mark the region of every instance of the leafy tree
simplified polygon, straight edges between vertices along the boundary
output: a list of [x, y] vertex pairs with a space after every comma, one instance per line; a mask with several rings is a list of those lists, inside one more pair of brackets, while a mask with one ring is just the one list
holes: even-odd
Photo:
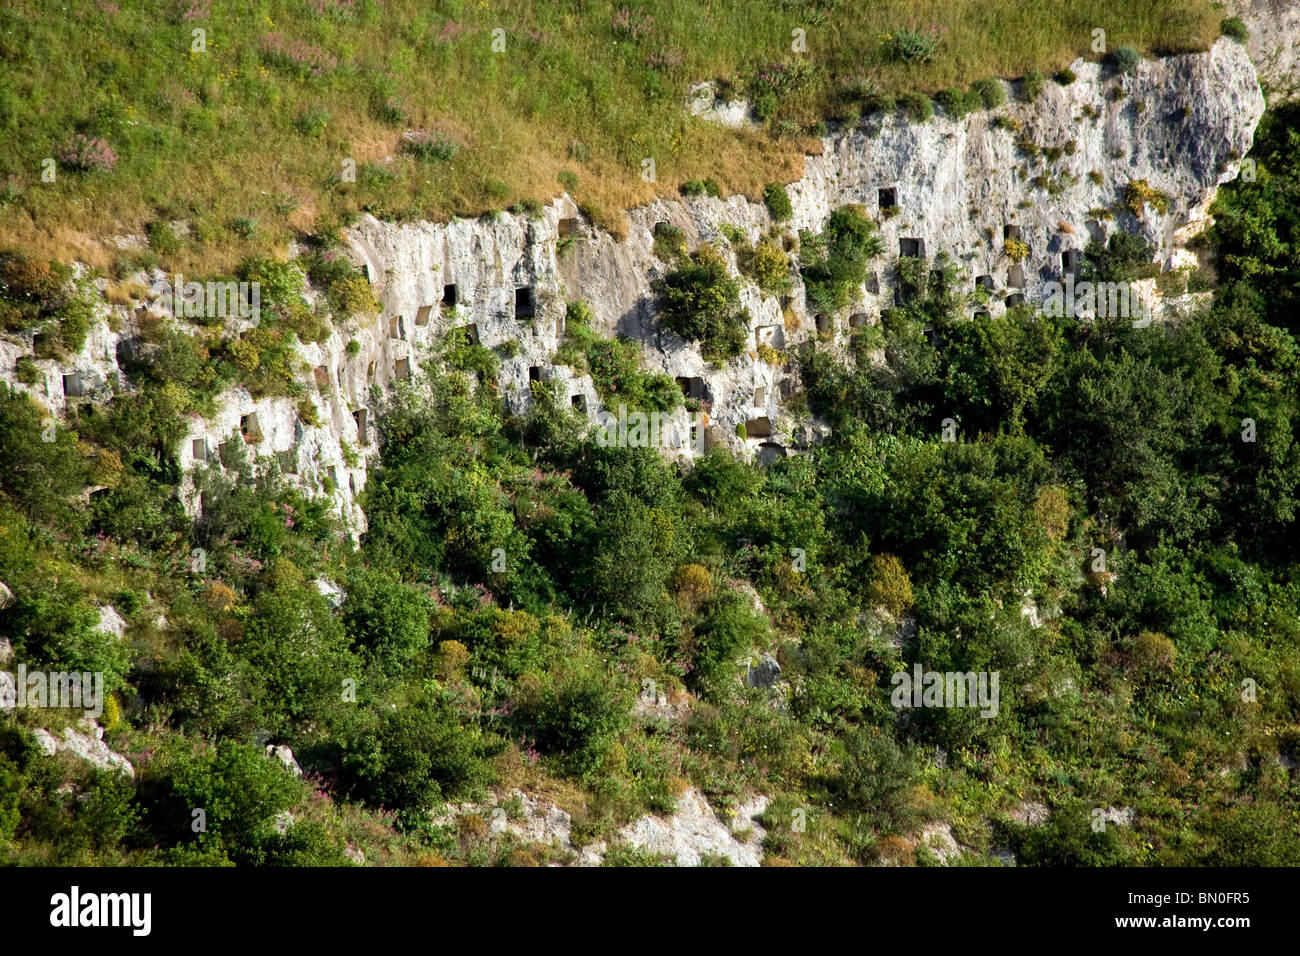
[[391, 672], [399, 672], [429, 645], [429, 617], [432, 611], [432, 604], [425, 591], [405, 583], [392, 571], [378, 568], [356, 570], [347, 580], [347, 597], [343, 607], [343, 622], [354, 645], [363, 649], [374, 665]]
[[598, 773], [606, 756], [628, 723], [628, 702], [621, 688], [614, 685], [604, 676], [585, 669], [566, 670], [546, 680], [540, 688], [523, 696], [519, 703], [519, 716], [532, 733], [542, 752], [554, 756], [565, 772], [589, 781]]
[[[305, 797], [305, 787], [278, 762], [257, 747], [228, 741], [193, 751], [178, 740], [149, 762], [142, 775], [140, 791], [151, 833], [170, 844], [194, 843], [200, 849], [221, 851], [237, 864], [264, 865], [281, 840], [276, 828], [277, 819]], [[192, 828], [196, 808], [204, 811], [206, 830], [196, 834]]]
[[411, 826], [419, 820], [421, 813], [447, 799], [465, 795], [486, 780], [487, 768], [483, 760], [483, 743], [478, 733], [463, 726], [451, 704], [440, 694], [428, 688], [412, 700], [390, 708], [382, 708], [370, 726], [349, 736], [343, 748], [341, 769], [347, 790], [369, 804], [397, 810], [403, 822]]
[[993, 430], [1005, 424], [1015, 431], [1021, 430], [1026, 409], [1031, 407], [1044, 387], [1052, 377], [1064, 343], [1062, 334], [1048, 318], [1035, 316], [1026, 308], [1008, 309], [1005, 315], [983, 318], [978, 321], [955, 323], [945, 328], [942, 352], [947, 364], [945, 390], [973, 425]]

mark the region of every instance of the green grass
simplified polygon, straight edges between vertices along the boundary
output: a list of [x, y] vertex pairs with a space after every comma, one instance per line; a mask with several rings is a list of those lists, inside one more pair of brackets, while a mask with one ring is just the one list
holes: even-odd
[[[645, 3], [654, 24], [636, 41], [612, 30], [617, 4], [545, 5], [492, 1], [359, 0], [353, 14], [333, 11], [343, 0], [252, 0], [208, 6], [163, 0], [76, 0], [53, 6], [40, 0], [15, 0], [0, 11], [0, 171], [12, 185], [0, 195], [0, 231], [34, 252], [106, 265], [116, 256], [101, 239], [161, 219], [190, 219], [197, 227], [162, 263], [175, 268], [228, 268], [241, 258], [364, 209], [395, 218], [470, 214], [558, 194], [560, 172], [578, 176], [577, 198], [619, 230], [622, 210], [695, 178], [758, 198], [767, 183], [797, 178], [810, 132], [821, 119], [853, 114], [873, 84], [896, 93], [937, 90], [988, 76], [1015, 77], [1034, 69], [1051, 71], [1088, 50], [1094, 25], [1143, 53], [1202, 48], [1220, 29], [1208, 0], [1038, 0], [1031, 15], [1011, 0], [868, 0], [852, 4], [700, 0]], [[682, 102], [691, 82], [716, 77], [740, 95], [752, 95], [762, 68], [799, 62], [763, 85], [770, 130], [745, 134], [688, 118]], [[60, 167], [56, 183], [41, 182], [42, 164], [78, 133], [105, 141], [117, 157], [115, 169], [82, 173]], [[900, 59], [888, 35], [907, 24], [941, 22], [945, 33], [928, 61]], [[408, 129], [432, 135], [438, 149], [402, 147]], [[791, 29], [807, 30], [807, 54], [791, 53]], [[643, 158], [656, 161], [658, 183], [641, 181]], [[206, 52], [190, 52], [195, 28], [206, 29]], [[505, 30], [505, 52], [491, 52], [492, 30]], [[356, 162], [356, 183], [341, 175], [347, 158]]]

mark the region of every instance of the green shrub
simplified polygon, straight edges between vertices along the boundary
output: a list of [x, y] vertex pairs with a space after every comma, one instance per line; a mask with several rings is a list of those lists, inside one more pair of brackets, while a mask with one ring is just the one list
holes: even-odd
[[792, 205], [785, 186], [779, 183], [770, 183], [764, 188], [763, 199], [773, 219], [778, 222], [783, 222], [791, 218], [793, 212]]
[[450, 161], [459, 152], [460, 144], [448, 134], [435, 130], [431, 131], [417, 130], [409, 132], [403, 136], [402, 145], [404, 151], [422, 161], [432, 163], [440, 163]]
[[717, 198], [721, 195], [720, 186], [712, 179], [704, 180], [689, 180], [682, 184], [679, 191], [683, 196], [696, 197], [705, 195]]
[[377, 314], [381, 308], [370, 283], [364, 276], [356, 275], [350, 278], [337, 280], [328, 287], [327, 293], [332, 305], [338, 314], [349, 317], [358, 314]]
[[589, 373], [603, 403], [610, 408], [623, 403], [631, 410], [670, 411], [680, 405], [681, 393], [671, 378], [661, 373], [647, 373], [640, 368], [640, 346], [633, 340], [624, 338], [610, 339], [602, 337], [590, 328], [590, 308], [584, 302], [574, 301], [567, 304], [564, 340], [553, 358], [555, 363], [567, 365], [579, 373]]
[[671, 262], [686, 254], [687, 248], [684, 230], [680, 227], [665, 223], [659, 223], [654, 230], [653, 251], [656, 257], [666, 262]]
[[915, 764], [889, 735], [874, 729], [848, 731], [843, 742], [844, 757], [834, 783], [835, 789], [854, 811], [871, 814], [887, 827], [897, 826], [906, 822], [908, 791], [916, 775]]
[[4, 754], [0, 752], [0, 846], [5, 845], [12, 837], [21, 819], [21, 814], [19, 808], [20, 800], [27, 782], [17, 766]]
[[729, 591], [714, 598], [702, 614], [702, 618], [696, 632], [696, 666], [691, 676], [696, 686], [709, 690], [713, 696], [726, 696], [727, 681], [735, 675], [737, 657], [762, 645], [768, 631], [767, 621], [754, 610], [752, 603], [739, 593]]
[[911, 608], [913, 601], [913, 590], [911, 580], [900, 560], [892, 555], [874, 555], [871, 560], [869, 584], [866, 593], [868, 599], [872, 604], [886, 608], [895, 618], [899, 617]]
[[52, 262], [34, 260], [21, 251], [8, 250], [0, 254], [0, 326], [9, 331], [20, 331], [39, 324], [62, 310], [69, 302], [70, 271]]
[[294, 123], [295, 130], [301, 135], [314, 138], [321, 136], [328, 125], [330, 117], [328, 111], [323, 107], [316, 104], [299, 112], [296, 117]]
[[1140, 54], [1130, 46], [1118, 46], [1111, 51], [1108, 59], [1111, 66], [1117, 73], [1131, 74], [1136, 72], [1137, 67], [1141, 60]]
[[888, 57], [900, 63], [926, 63], [932, 60], [942, 40], [935, 30], [923, 30], [912, 27], [900, 27], [885, 36], [886, 49]]
[[342, 619], [355, 648], [361, 649], [379, 667], [389, 673], [399, 673], [429, 646], [431, 604], [426, 591], [402, 582], [393, 572], [376, 568], [358, 570], [348, 578], [346, 589], [347, 597], [342, 610]]
[[1169, 210], [1171, 199], [1169, 195], [1152, 187], [1145, 178], [1131, 181], [1123, 190], [1123, 200], [1125, 208], [1137, 218], [1141, 218], [1148, 205], [1162, 215]]
[[[157, 839], [169, 845], [191, 844], [203, 849], [223, 851], [235, 863], [261, 865], [281, 837], [276, 829], [277, 818], [305, 798], [305, 786], [259, 747], [227, 741], [192, 752], [183, 741], [176, 741], [155, 757], [143, 770], [140, 790], [150, 827]], [[192, 827], [199, 809], [203, 810], [206, 829], [196, 834]]]
[[892, 91], [886, 90], [880, 90], [868, 97], [864, 102], [864, 110], [871, 112], [892, 112], [898, 108], [898, 99]]
[[146, 225], [146, 235], [151, 249], [160, 255], [169, 256], [177, 254], [180, 250], [181, 246], [179, 238], [170, 223], [164, 220], [155, 220]]
[[450, 368], [476, 373], [479, 377], [480, 382], [496, 382], [500, 361], [492, 350], [480, 344], [474, 343], [468, 339], [468, 333], [458, 329], [448, 331], [444, 345], [444, 360]]
[[1113, 282], [1134, 280], [1153, 277], [1160, 272], [1159, 264], [1153, 261], [1155, 249], [1138, 235], [1117, 232], [1111, 235], [1108, 243], [1103, 244], [1095, 240], [1089, 242], [1085, 249], [1083, 277], [1093, 281]]
[[258, 232], [258, 219], [243, 216], [231, 219], [230, 228], [233, 233], [240, 238], [246, 240], [251, 240], [255, 238]]
[[883, 243], [873, 222], [857, 206], [843, 206], [833, 212], [819, 241], [801, 244], [802, 271], [808, 298], [822, 313], [833, 314], [847, 307], [858, 287], [865, 281], [868, 260], [883, 253]]
[[900, 106], [911, 121], [921, 123], [929, 120], [933, 115], [933, 104], [930, 98], [919, 92], [913, 91], [903, 95], [899, 101]]
[[1054, 81], [1063, 86], [1068, 86], [1076, 81], [1077, 75], [1072, 71], [1067, 68], [1056, 72], [1053, 76]]
[[1002, 82], [995, 78], [990, 77], [979, 80], [973, 85], [972, 89], [978, 96], [985, 109], [993, 109], [1003, 104], [1006, 100], [1006, 93]]
[[711, 247], [704, 246], [666, 275], [653, 283], [663, 325], [688, 341], [699, 342], [706, 360], [721, 364], [742, 351], [749, 313], [740, 306], [738, 283], [727, 272], [726, 264], [719, 253]]
[[520, 200], [510, 208], [510, 212], [519, 215], [525, 215], [532, 219], [537, 219], [541, 217], [543, 209], [542, 203], [538, 200], [530, 198], [525, 198]]
[[70, 515], [70, 496], [79, 491], [85, 478], [85, 462], [76, 449], [76, 435], [53, 420], [25, 394], [11, 391], [7, 384], [0, 383], [0, 458], [6, 465], [0, 472], [0, 489], [36, 520], [56, 523]]
[[544, 685], [534, 693], [524, 695], [518, 704], [518, 715], [529, 727], [539, 749], [555, 759], [564, 772], [589, 781], [595, 779], [607, 755], [628, 723], [628, 702], [625, 695], [602, 674], [580, 670], [565, 672], [546, 680]]
[[1012, 846], [1019, 864], [1034, 866], [1056, 866], [1112, 867], [1125, 865], [1130, 855], [1113, 826], [1098, 830], [1093, 828], [1083, 808], [1074, 806], [1053, 812], [1045, 825], [1019, 828], [1012, 832]]
[[578, 177], [575, 172], [564, 170], [557, 174], [557, 180], [570, 195], [576, 193], [579, 183]]
[[721, 223], [718, 227], [719, 232], [725, 237], [730, 245], [734, 247], [739, 247], [745, 244], [747, 237], [747, 233], [745, 229], [728, 223]]
[[302, 303], [302, 294], [306, 284], [306, 276], [302, 268], [294, 262], [280, 261], [267, 257], [255, 256], [246, 259], [238, 265], [237, 274], [240, 280], [258, 284], [260, 300], [263, 306], [294, 306]]
[[786, 294], [791, 290], [793, 283], [789, 270], [790, 264], [789, 258], [778, 237], [770, 235], [764, 237], [751, 249], [742, 249], [738, 256], [738, 263], [743, 274], [752, 279], [765, 295], [774, 296]]
[[18, 382], [28, 385], [34, 385], [39, 379], [39, 370], [34, 360], [29, 356], [22, 356], [15, 362], [15, 376]]
[[978, 94], [972, 91], [965, 91], [955, 87], [942, 90], [933, 97], [950, 119], [959, 120], [980, 107], [980, 98]]

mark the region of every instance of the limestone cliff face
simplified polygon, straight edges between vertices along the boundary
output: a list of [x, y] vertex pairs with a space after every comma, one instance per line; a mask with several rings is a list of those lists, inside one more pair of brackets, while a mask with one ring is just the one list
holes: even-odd
[[[439, 335], [463, 325], [486, 347], [518, 342], [502, 355], [499, 386], [510, 409], [521, 412], [531, 403], [530, 379], [554, 380], [592, 418], [602, 409], [591, 381], [553, 363], [568, 299], [588, 302], [598, 329], [638, 340], [646, 367], [678, 378], [708, 409], [710, 439], [764, 460], [816, 441], [817, 423], [788, 414], [786, 399], [798, 389], [797, 370], [781, 356], [812, 336], [841, 345], [854, 325], [874, 322], [894, 301], [898, 257], [945, 255], [961, 286], [991, 288], [987, 311], [997, 314], [1014, 295], [1038, 302], [1089, 241], [1119, 230], [1142, 232], [1155, 245], [1166, 268], [1194, 258], [1182, 245], [1200, 228], [1217, 185], [1235, 178], [1265, 105], [1247, 49], [1223, 38], [1205, 53], [1142, 62], [1133, 76], [1119, 76], [1080, 60], [1071, 66], [1077, 80], [1065, 87], [1051, 81], [1036, 104], [1010, 103], [954, 121], [940, 115], [921, 125], [892, 114], [825, 138], [821, 154], [807, 158], [804, 178], [788, 186], [794, 209], [792, 228], [819, 231], [835, 208], [855, 202], [880, 222], [886, 248], [851, 308], [842, 317], [809, 315], [799, 280], [785, 302], [765, 296], [745, 280], [741, 297], [752, 318], [747, 351], [724, 367], [712, 366], [689, 344], [657, 325], [650, 283], [668, 268], [652, 251], [656, 223], [678, 225], [691, 245], [720, 238], [724, 225], [754, 240], [773, 224], [765, 207], [741, 197], [660, 200], [630, 211], [627, 238], [619, 240], [587, 223], [567, 195], [549, 204], [535, 220], [523, 215], [401, 225], [365, 218], [347, 232], [348, 247], [374, 283], [382, 313], [346, 323], [323, 344], [301, 347], [299, 372], [320, 424], [305, 425], [292, 398], [254, 398], [241, 388], [228, 391], [215, 417], [194, 419], [177, 454], [187, 471], [233, 440], [262, 457], [275, 456], [288, 477], [331, 498], [355, 535], [365, 528], [357, 501], [374, 446], [374, 399], [399, 379], [415, 376]], [[134, 316], [125, 307], [104, 305], [105, 317], [71, 363], [37, 362], [38, 381], [30, 386], [16, 384], [15, 362], [31, 350], [31, 340], [0, 339], [0, 375], [59, 416], [73, 391], [89, 401], [127, 383], [117, 364], [118, 345], [134, 335]], [[1135, 180], [1168, 197], [1168, 209], [1103, 215]], [[1005, 238], [1019, 238], [1030, 251], [1021, 263], [1005, 255]], [[182, 494], [190, 510], [198, 507], [188, 480]], [[116, 309], [120, 334], [109, 330], [109, 309]]]
[[1247, 49], [1256, 66], [1261, 84], [1266, 91], [1270, 104], [1295, 98], [1300, 92], [1300, 6], [1292, 0], [1227, 0], [1225, 13], [1233, 13], [1243, 20], [1249, 31]]
[[[585, 300], [605, 333], [632, 337], [643, 345], [646, 365], [681, 379], [697, 379], [711, 405], [711, 436], [745, 451], [809, 441], [807, 425], [784, 415], [780, 398], [791, 391], [793, 368], [770, 365], [757, 354], [760, 342], [784, 351], [813, 335], [841, 341], [852, 324], [875, 321], [893, 302], [898, 256], [947, 254], [963, 285], [972, 290], [980, 278], [993, 289], [989, 312], [1002, 312], [1013, 295], [1037, 302], [1088, 242], [1119, 230], [1143, 233], [1168, 268], [1188, 258], [1182, 244], [1196, 231], [1218, 184], [1234, 179], [1265, 105], [1245, 48], [1224, 38], [1206, 53], [1142, 62], [1134, 76], [1118, 76], [1081, 59], [1071, 66], [1078, 78], [1067, 87], [1051, 82], [1038, 102], [915, 125], [898, 115], [872, 117], [861, 128], [826, 138], [821, 155], [807, 158], [805, 176], [788, 188], [794, 207], [793, 228], [820, 231], [835, 208], [857, 202], [880, 222], [887, 254], [876, 262], [857, 303], [843, 316], [809, 316], [799, 284], [785, 304], [746, 283], [742, 298], [752, 317], [748, 353], [723, 368], [709, 366], [695, 349], [655, 323], [651, 282], [667, 268], [653, 253], [654, 226], [662, 221], [683, 229], [690, 244], [718, 239], [724, 226], [741, 229], [752, 241], [772, 224], [765, 208], [740, 197], [660, 200], [629, 212], [629, 236], [621, 241], [584, 223], [568, 197], [556, 201], [534, 222], [521, 217], [397, 227], [367, 218], [352, 234], [353, 245], [378, 285], [386, 317], [428, 314], [431, 324], [412, 331], [420, 341], [450, 325], [472, 323], [485, 346], [517, 338], [522, 349], [503, 365], [501, 387], [515, 410], [527, 407], [529, 375], [556, 378], [594, 414], [598, 409], [591, 384], [549, 364], [562, 331], [565, 299]], [[1168, 209], [1103, 215], [1135, 180], [1168, 197]], [[774, 424], [771, 435], [739, 440], [735, 427], [764, 419]], [[1004, 253], [1007, 236], [1028, 244], [1029, 257], [1015, 263]], [[449, 283], [458, 289], [455, 313], [441, 313], [437, 305]], [[536, 305], [532, 318], [516, 320], [516, 296]]]

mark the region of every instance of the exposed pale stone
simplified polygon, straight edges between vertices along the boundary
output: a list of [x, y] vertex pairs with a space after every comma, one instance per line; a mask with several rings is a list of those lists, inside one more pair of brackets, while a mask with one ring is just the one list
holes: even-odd
[[[63, 730], [63, 741], [58, 745], [58, 749], [68, 751], [102, 769], [116, 769], [126, 775], [134, 777], [134, 767], [126, 758], [108, 748], [98, 736], [82, 733], [68, 727]], [[98, 732], [102, 737], [102, 729]]]
[[941, 864], [946, 865], [961, 855], [963, 851], [957, 842], [949, 824], [941, 822], [932, 822], [922, 828], [919, 839], [920, 844], [928, 848], [935, 856]]
[[326, 598], [332, 607], [336, 608], [341, 607], [344, 601], [345, 597], [343, 590], [336, 584], [323, 577], [319, 577], [312, 582], [314, 586], [320, 594]]
[[268, 745], [266, 748], [268, 755], [276, 757], [282, 764], [287, 769], [296, 777], [300, 777], [304, 774], [294, 756], [293, 752], [289, 747], [282, 745]]
[[98, 630], [119, 639], [125, 635], [126, 622], [113, 606], [101, 606], [99, 610], [99, 617]]
[[722, 822], [702, 793], [692, 787], [678, 798], [676, 812], [668, 817], [646, 815], [620, 830], [617, 840], [647, 852], [672, 856], [681, 866], [697, 866], [705, 854], [728, 857], [734, 866], [757, 867], [762, 861], [761, 837], [763, 828], [752, 818], [766, 808], [766, 799], [752, 801], [739, 807], [733, 819], [736, 830], [752, 828], [759, 838], [742, 842], [736, 838], [732, 828]]
[[[16, 706], [17, 696], [16, 680], [12, 674], [5, 670], [0, 670], [0, 710], [10, 710]], [[4, 658], [0, 657], [0, 663]]]

